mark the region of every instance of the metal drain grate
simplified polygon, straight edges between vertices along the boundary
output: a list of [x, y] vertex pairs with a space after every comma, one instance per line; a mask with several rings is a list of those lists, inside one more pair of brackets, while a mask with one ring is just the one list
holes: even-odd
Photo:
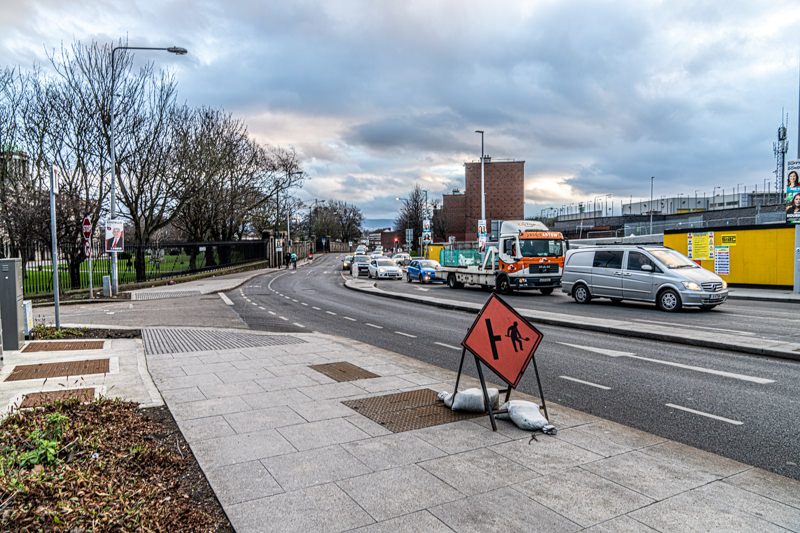
[[307, 343], [305, 340], [287, 335], [262, 335], [242, 332], [194, 329], [143, 329], [142, 334], [145, 351], [149, 355], [221, 350]]
[[24, 353], [30, 352], [53, 351], [80, 350], [102, 349], [104, 346], [104, 341], [100, 340], [101, 341], [64, 341], [42, 342], [33, 342], [28, 344], [22, 351]]
[[429, 389], [422, 389], [402, 393], [398, 393], [377, 397], [346, 401], [342, 403], [355, 410], [394, 433], [434, 426], [477, 417], [485, 415], [478, 413], [469, 413], [453, 411], [445, 406], [443, 402], [438, 399], [436, 392]]
[[336, 362], [326, 364], [310, 365], [311, 368], [339, 382], [351, 381], [361, 379], [366, 379], [380, 377], [373, 373], [347, 362]]
[[24, 365], [17, 365], [5, 381], [14, 381], [83, 375], [109, 373], [109, 359], [96, 359], [53, 363], [47, 363]]
[[82, 402], [90, 402], [94, 400], [95, 388], [83, 388], [79, 389], [73, 389], [45, 392], [25, 394], [19, 408], [30, 408], [39, 407], [60, 400], [66, 400], [75, 398]]

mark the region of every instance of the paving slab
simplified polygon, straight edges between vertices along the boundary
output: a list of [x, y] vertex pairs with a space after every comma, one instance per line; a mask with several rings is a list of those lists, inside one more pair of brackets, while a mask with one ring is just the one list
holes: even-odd
[[319, 448], [262, 459], [262, 463], [285, 491], [291, 491], [341, 480], [373, 472], [373, 470], [338, 444], [323, 448]]

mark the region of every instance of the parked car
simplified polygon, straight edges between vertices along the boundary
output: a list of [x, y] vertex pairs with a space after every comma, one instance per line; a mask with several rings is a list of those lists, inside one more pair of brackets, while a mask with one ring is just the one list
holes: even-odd
[[368, 276], [371, 278], [377, 278], [402, 279], [402, 271], [393, 261], [387, 258], [381, 257], [370, 261], [368, 269]]
[[437, 278], [437, 271], [441, 266], [436, 260], [424, 259], [414, 259], [409, 264], [407, 270], [407, 281], [410, 282], [415, 279], [421, 283], [441, 282], [443, 283], [447, 280]]
[[342, 269], [345, 270], [349, 270], [351, 266], [353, 258], [353, 255], [346, 255], [342, 261]]
[[411, 259], [409, 254], [402, 252], [398, 252], [392, 256], [392, 260], [399, 266], [406, 266], [410, 263]]
[[370, 259], [368, 255], [354, 255], [351, 266], [351, 275], [356, 278], [362, 274], [368, 274], [369, 263]]
[[624, 299], [653, 302], [662, 310], [669, 312], [677, 311], [684, 307], [697, 307], [707, 310], [725, 302], [728, 295], [727, 282], [715, 274], [701, 267], [679, 252], [666, 247], [625, 245], [578, 248], [567, 251], [562, 279], [562, 290], [573, 297], [577, 303], [589, 303], [593, 297], [606, 297], [616, 302]]

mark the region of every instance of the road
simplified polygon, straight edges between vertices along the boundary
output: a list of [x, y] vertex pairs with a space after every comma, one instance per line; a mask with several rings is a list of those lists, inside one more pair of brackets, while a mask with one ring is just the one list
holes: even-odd
[[[545, 335], [535, 356], [547, 400], [800, 480], [800, 444], [797, 437], [796, 413], [800, 412], [800, 363], [763, 357], [542, 325], [537, 328]], [[321, 256], [310, 266], [257, 278], [229, 294], [240, 317], [252, 328], [268, 331], [315, 331], [349, 337], [456, 371], [461, 354], [460, 343], [476, 315], [360, 293], [346, 288], [338, 256]], [[562, 297], [524, 295], [507, 298], [512, 307], [523, 300], [526, 307], [553, 308], [574, 314], [579, 321], [612, 313], [630, 320], [632, 327], [647, 328], [648, 322], [668, 320], [694, 328], [704, 328], [711, 334], [748, 334], [747, 328], [762, 328], [781, 333], [780, 321], [794, 321], [791, 305], [730, 302], [711, 312], [691, 311], [670, 315], [655, 310], [653, 306], [598, 304], [579, 306]], [[478, 290], [453, 291], [447, 288], [381, 280], [395, 289], [457, 295], [459, 299], [484, 302], [489, 293]], [[529, 368], [518, 389], [538, 396], [534, 373]], [[476, 375], [473, 363], [464, 365], [469, 375]], [[774, 319], [765, 321], [766, 309]]]

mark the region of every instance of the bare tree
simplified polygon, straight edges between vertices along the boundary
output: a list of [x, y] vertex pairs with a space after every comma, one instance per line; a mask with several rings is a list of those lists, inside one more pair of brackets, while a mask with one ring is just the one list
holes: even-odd
[[415, 249], [420, 250], [419, 240], [422, 235], [423, 220], [428, 218], [429, 213], [427, 208], [425, 195], [421, 187], [417, 184], [414, 189], [403, 202], [400, 213], [395, 221], [395, 226], [399, 232], [409, 228], [413, 230], [413, 241]]

